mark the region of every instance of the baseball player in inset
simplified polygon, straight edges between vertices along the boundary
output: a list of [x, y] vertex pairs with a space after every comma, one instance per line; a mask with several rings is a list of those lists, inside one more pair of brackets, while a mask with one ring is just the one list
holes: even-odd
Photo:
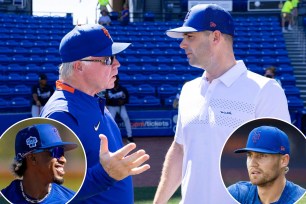
[[62, 141], [58, 131], [55, 127], [49, 124], [38, 124], [24, 128], [16, 134], [15, 144], [15, 157], [12, 167], [14, 174], [19, 178], [12, 181], [10, 185], [0, 191], [6, 199], [13, 203], [66, 203], [75, 196], [75, 192], [61, 185], [64, 181], [64, 177], [65, 173], [64, 168], [66, 161], [64, 154], [64, 152], [74, 149], [78, 146], [76, 143]]
[[305, 189], [296, 184], [286, 179], [286, 175], [289, 171], [290, 147], [288, 136], [278, 128], [270, 126], [260, 126], [251, 131], [248, 137], [246, 148], [239, 149], [235, 150], [235, 153], [247, 153], [247, 168], [250, 180], [249, 182], [245, 181], [241, 181], [228, 187], [228, 189], [232, 196], [238, 201], [243, 204], [258, 204], [262, 203], [293, 204], [305, 193]]

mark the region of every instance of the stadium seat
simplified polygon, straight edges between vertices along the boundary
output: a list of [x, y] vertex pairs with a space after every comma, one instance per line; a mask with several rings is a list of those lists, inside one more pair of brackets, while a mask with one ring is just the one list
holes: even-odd
[[157, 89], [157, 91], [158, 97], [159, 95], [162, 99], [165, 98], [172, 96], [175, 96], [177, 93], [177, 89], [176, 87], [169, 84], [164, 84], [160, 85]]
[[302, 110], [304, 108], [303, 101], [301, 98], [294, 96], [290, 96], [292, 97], [287, 97], [288, 105], [289, 110], [291, 111], [295, 111]]
[[138, 88], [130, 84], [124, 84], [124, 86], [128, 91], [130, 96], [131, 95], [132, 95], [138, 92]]
[[13, 52], [14, 51], [10, 48], [5, 46], [1, 46], [0, 49], [0, 54], [12, 54]]
[[0, 57], [0, 63], [3, 64], [1, 63], [6, 64], [11, 62], [11, 57], [8, 56], [4, 54], [1, 54]]
[[284, 90], [287, 97], [300, 97], [300, 91], [298, 87], [294, 86], [282, 86], [282, 87]]
[[148, 80], [151, 82], [159, 82], [163, 80], [163, 76], [159, 74], [151, 74], [150, 76], [149, 74]]
[[58, 74], [50, 73], [46, 73], [46, 75], [48, 79], [48, 82], [49, 80], [51, 84], [52, 83], [59, 79], [59, 75]]
[[32, 92], [31, 89], [32, 88], [23, 84], [20, 85], [16, 85], [12, 90], [14, 95], [22, 96], [22, 95], [26, 96], [30, 96]]
[[23, 47], [30, 48], [34, 46], [34, 43], [32, 41], [26, 40], [24, 40], [20, 42], [20, 45]]
[[132, 80], [136, 82], [142, 82], [146, 81], [148, 77], [146, 75], [140, 74], [135, 74], [131, 76], [131, 80]]
[[24, 67], [18, 64], [9, 64], [7, 67], [6, 71], [9, 73], [16, 72], [16, 73], [20, 73], [24, 72]]
[[39, 78], [38, 74], [34, 73], [29, 73], [25, 75], [25, 78], [24, 83], [31, 85], [32, 85], [38, 82]]
[[20, 54], [16, 54], [18, 55], [13, 55], [11, 59], [13, 62], [23, 64], [28, 62], [28, 58]]
[[6, 112], [9, 106], [9, 101], [2, 98], [0, 98], [0, 106], [1, 112], [5, 111]]
[[4, 96], [8, 96], [9, 97], [12, 92], [12, 90], [9, 86], [5, 85], [0, 85], [0, 94], [2, 99]]
[[164, 76], [164, 80], [170, 82], [174, 82], [179, 81], [179, 79], [178, 75], [174, 74], [168, 74]]
[[148, 72], [153, 72], [157, 71], [157, 67], [150, 64], [143, 64], [142, 68], [141, 66], [141, 71]]
[[169, 97], [164, 99], [164, 105], [167, 107], [173, 107], [173, 102], [176, 97], [177, 96], [171, 96]]
[[121, 73], [119, 73], [120, 81], [123, 82], [130, 82], [131, 81], [131, 77], [127, 74]]
[[24, 108], [19, 110], [25, 110], [23, 111], [28, 110], [29, 112], [29, 109], [30, 111], [31, 101], [25, 98], [21, 97], [15, 97], [10, 100], [10, 104], [9, 104], [11, 108]]
[[287, 74], [283, 74], [278, 78], [280, 78], [282, 85], [285, 86], [293, 85], [295, 86], [296, 79], [293, 75]]
[[24, 70], [25, 68], [26, 72], [30, 73], [33, 72], [31, 73], [39, 72], [41, 69], [41, 67], [35, 64], [28, 64], [24, 65]]
[[161, 105], [160, 100], [161, 99], [159, 99], [154, 96], [145, 96], [144, 98], [140, 99], [141, 105], [144, 106], [157, 107]]
[[24, 76], [16, 73], [10, 73], [9, 75], [8, 73], [7, 79], [9, 83], [16, 83], [20, 82], [24, 80]]
[[42, 62], [42, 58], [38, 55], [31, 55], [28, 59], [31, 63], [38, 64], [40, 64]]
[[126, 106], [131, 107], [139, 107], [141, 104], [141, 102], [138, 97], [134, 96], [130, 96], [129, 101], [128, 105], [127, 103]]
[[142, 84], [138, 86], [137, 96], [138, 94], [138, 96], [151, 95], [155, 95], [155, 87], [152, 86], [148, 84]]

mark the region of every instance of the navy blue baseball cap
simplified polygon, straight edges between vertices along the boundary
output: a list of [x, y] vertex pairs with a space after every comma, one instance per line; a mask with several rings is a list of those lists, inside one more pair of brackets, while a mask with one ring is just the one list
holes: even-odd
[[222, 33], [234, 36], [234, 23], [232, 17], [229, 12], [225, 10], [221, 7], [215, 4], [198, 4], [193, 6], [186, 15], [183, 26], [165, 31], [167, 35], [172, 38], [183, 38], [184, 33], [194, 32], [209, 31], [214, 31], [218, 30]]
[[65, 35], [61, 41], [59, 48], [59, 52], [63, 63], [75, 61], [91, 56], [97, 57], [110, 56], [114, 55], [126, 49], [131, 43], [114, 43], [107, 29], [100, 25], [94, 25], [83, 25], [77, 26], [71, 31]]
[[37, 125], [30, 126], [19, 131], [16, 136], [15, 141], [15, 160], [20, 161], [29, 153], [32, 153], [38, 150], [49, 149], [55, 147], [63, 147], [65, 152], [74, 149], [78, 146], [76, 143], [70, 142], [63, 142], [61, 138], [57, 129], [53, 126], [49, 124], [35, 124]]
[[256, 152], [270, 154], [290, 154], [290, 146], [288, 137], [284, 132], [279, 129], [275, 127], [269, 126], [261, 126], [252, 130], [249, 135], [247, 141], [246, 148], [238, 149], [233, 152], [238, 153], [242, 153], [251, 151]]

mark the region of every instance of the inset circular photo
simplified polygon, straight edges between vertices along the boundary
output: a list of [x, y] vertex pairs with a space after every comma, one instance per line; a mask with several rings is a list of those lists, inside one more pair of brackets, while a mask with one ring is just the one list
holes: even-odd
[[69, 203], [80, 189], [83, 183], [86, 173], [86, 156], [82, 145], [78, 138], [73, 131], [63, 124], [55, 120], [46, 118], [29, 118], [16, 123], [9, 128], [1, 135], [0, 142], [0, 188], [2, 197], [11, 203]]
[[281, 120], [273, 118], [263, 118], [250, 121], [242, 125], [233, 132], [227, 141], [222, 151], [220, 167], [224, 184], [230, 194], [237, 203], [247, 204], [258, 203], [269, 203], [292, 204], [300, 200], [306, 192], [306, 139], [303, 133], [293, 125]]

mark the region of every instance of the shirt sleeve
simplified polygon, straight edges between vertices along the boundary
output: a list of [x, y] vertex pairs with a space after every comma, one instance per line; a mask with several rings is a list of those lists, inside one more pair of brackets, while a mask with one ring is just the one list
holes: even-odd
[[[79, 201], [84, 200], [100, 193], [107, 190], [112, 186], [113, 186], [116, 181], [116, 180], [110, 177], [105, 171], [100, 163], [97, 163], [97, 164], [89, 168], [87, 168], [85, 180], [84, 181], [82, 187], [73, 200], [74, 201]], [[57, 120], [63, 123], [73, 130], [76, 135], [79, 133], [77, 121], [72, 115], [67, 112], [56, 112], [52, 114], [48, 117]]]
[[261, 92], [259, 94], [257, 103], [256, 108], [256, 118], [265, 117], [271, 117], [280, 119], [288, 122], [291, 123], [290, 116], [288, 108], [288, 103], [284, 91], [280, 86], [275, 80], [270, 80], [263, 88]]

